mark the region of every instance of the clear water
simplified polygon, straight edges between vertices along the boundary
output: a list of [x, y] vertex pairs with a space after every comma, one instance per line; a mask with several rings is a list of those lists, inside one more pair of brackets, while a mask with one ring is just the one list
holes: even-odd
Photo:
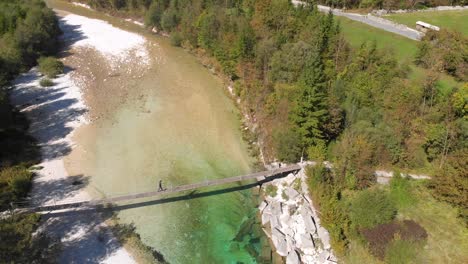
[[[107, 196], [156, 190], [161, 179], [166, 187], [198, 182], [205, 180], [229, 177], [249, 172], [251, 161], [239, 130], [238, 112], [225, 93], [222, 83], [185, 51], [169, 46], [166, 40], [146, 35], [148, 40], [160, 47], [151, 50], [151, 56], [156, 59], [149, 71], [136, 83], [132, 81], [129, 91], [145, 95], [135, 105], [131, 100], [116, 107], [110, 116], [97, 122], [91, 136], [78, 143], [85, 144], [88, 162], [86, 174], [92, 176], [89, 188]], [[250, 190], [228, 192], [217, 189], [200, 190], [209, 194], [201, 197], [195, 195], [178, 197], [169, 202], [153, 201], [142, 201], [138, 204], [128, 205], [118, 213], [123, 223], [133, 223], [145, 243], [155, 248], [171, 263], [255, 263], [263, 244], [264, 238], [256, 218], [256, 202]], [[129, 27], [115, 19], [73, 7], [60, 1], [47, 1], [50, 6], [79, 14], [107, 20], [120, 27]]]

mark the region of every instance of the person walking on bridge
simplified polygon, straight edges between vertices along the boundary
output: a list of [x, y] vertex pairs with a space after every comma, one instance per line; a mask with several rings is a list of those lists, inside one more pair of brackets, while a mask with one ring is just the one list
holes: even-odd
[[158, 191], [164, 191], [164, 189], [162, 185], [162, 180], [160, 180], [159, 183], [159, 187]]

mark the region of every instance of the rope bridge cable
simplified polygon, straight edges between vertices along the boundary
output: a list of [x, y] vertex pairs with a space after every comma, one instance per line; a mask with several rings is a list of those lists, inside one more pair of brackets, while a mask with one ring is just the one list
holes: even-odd
[[167, 195], [194, 190], [205, 187], [216, 186], [232, 183], [250, 180], [257, 180], [262, 177], [261, 181], [271, 180], [276, 176], [297, 171], [301, 169], [300, 165], [297, 164], [289, 166], [271, 170], [258, 172], [245, 175], [238, 176], [220, 179], [211, 180], [168, 188], [162, 191], [157, 191], [147, 192], [118, 196], [95, 200], [73, 202], [71, 203], [49, 205], [33, 207], [28, 207], [18, 208], [17, 210], [24, 213], [33, 212], [51, 211], [75, 208], [91, 208], [114, 203], [128, 201], [137, 199], [157, 197], [163, 195]]

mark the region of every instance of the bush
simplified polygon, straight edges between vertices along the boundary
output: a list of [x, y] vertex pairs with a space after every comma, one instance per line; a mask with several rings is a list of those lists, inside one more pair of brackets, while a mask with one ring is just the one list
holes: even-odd
[[0, 241], [0, 258], [2, 263], [53, 263], [56, 261], [56, 257], [58, 250], [58, 244], [53, 241], [43, 233], [34, 233], [36, 232], [40, 222], [40, 216], [37, 214], [23, 214], [19, 215], [16, 215], [0, 220], [0, 237], [2, 238]]
[[300, 134], [296, 133], [290, 129], [289, 130], [276, 132], [274, 135], [274, 140], [276, 144], [276, 153], [279, 160], [287, 162], [295, 162], [299, 160], [302, 154], [301, 141]]
[[33, 174], [27, 168], [19, 166], [15, 166], [13, 167], [9, 167], [5, 168], [0, 171], [0, 183], [3, 183], [3, 186], [7, 188], [3, 189], [2, 187], [1, 192], [4, 193], [9, 192], [13, 193], [16, 198], [21, 198], [27, 195], [31, 186], [31, 182]]
[[327, 148], [325, 144], [326, 143], [321, 142], [321, 143], [309, 147], [308, 146], [307, 153], [309, 160], [319, 161], [324, 161], [326, 158]]
[[[368, 243], [370, 251], [373, 255], [380, 259], [384, 259], [386, 252], [391, 244], [395, 239], [400, 240], [411, 242], [413, 244], [417, 244], [414, 242], [422, 241], [427, 238], [427, 234], [426, 230], [417, 223], [411, 220], [405, 220], [402, 222], [395, 221], [391, 223], [379, 225], [373, 228], [365, 229], [362, 230], [362, 234]], [[397, 254], [397, 252], [393, 252], [392, 254]], [[408, 263], [406, 262], [398, 262], [401, 263]]]
[[48, 78], [43, 78], [42, 80], [41, 78], [40, 85], [43, 87], [49, 87], [54, 85], [54, 82]]
[[7, 167], [0, 170], [0, 210], [3, 210], [9, 208], [11, 202], [15, 202], [19, 200], [27, 195], [31, 187], [31, 182], [33, 174], [26, 168], [21, 166], [14, 166], [12, 167]]
[[171, 33], [170, 37], [170, 41], [173, 46], [180, 47], [183, 39], [181, 34], [179, 32], [175, 31]]
[[381, 190], [375, 189], [369, 189], [359, 193], [357, 197], [352, 201], [350, 211], [350, 219], [354, 227], [358, 229], [366, 228], [370, 228], [380, 224], [388, 223], [395, 218], [397, 211], [392, 201], [387, 193]]
[[39, 67], [40, 72], [50, 78], [54, 78], [58, 75], [64, 72], [64, 64], [59, 60], [53, 57], [42, 57], [38, 59]]
[[267, 185], [265, 190], [266, 194], [270, 196], [271, 197], [273, 197], [277, 195], [277, 190], [278, 190], [277, 186], [273, 185], [274, 184], [270, 184], [268, 185]]

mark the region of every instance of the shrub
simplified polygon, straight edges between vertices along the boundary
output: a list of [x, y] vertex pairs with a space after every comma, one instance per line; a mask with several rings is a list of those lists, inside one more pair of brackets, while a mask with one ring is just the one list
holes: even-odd
[[277, 156], [281, 161], [290, 162], [294, 162], [298, 161], [302, 153], [301, 143], [301, 139], [299, 134], [295, 132], [290, 129], [284, 131], [279, 131], [274, 134], [274, 138]]
[[42, 80], [41, 78], [40, 85], [43, 87], [49, 87], [54, 85], [54, 82], [48, 78], [43, 78]]
[[57, 243], [49, 238], [44, 233], [36, 232], [40, 222], [40, 216], [37, 214], [19, 214], [0, 220], [0, 237], [2, 238], [0, 241], [0, 258], [2, 263], [54, 263], [56, 260], [56, 256], [59, 248]]
[[146, 13], [145, 20], [145, 24], [148, 26], [154, 26], [158, 28], [159, 30], [161, 27], [161, 18], [162, 18], [165, 7], [164, 1], [153, 1], [150, 6], [147, 12]]
[[[407, 241], [412, 243], [425, 240], [427, 237], [427, 233], [424, 228], [415, 222], [411, 220], [405, 220], [402, 222], [395, 221], [391, 223], [379, 225], [373, 228], [363, 229], [361, 232], [364, 237], [368, 243], [370, 251], [373, 255], [381, 259], [384, 259], [385, 253], [388, 249], [388, 246], [393, 242], [397, 236], [398, 241], [399, 240]], [[397, 252], [393, 252], [392, 254], [397, 254]], [[399, 262], [402, 263], [408, 263], [406, 262]]]
[[392, 200], [398, 208], [404, 208], [408, 206], [415, 201], [415, 200], [411, 193], [410, 186], [410, 182], [409, 178], [403, 178], [400, 173], [396, 172], [395, 172], [390, 182], [390, 196]]
[[325, 160], [326, 158], [327, 147], [326, 146], [323, 142], [319, 143], [319, 144], [308, 147], [307, 152], [308, 157], [310, 160], [321, 161]]
[[171, 33], [170, 37], [170, 41], [173, 46], [180, 47], [183, 39], [181, 34], [179, 32], [175, 31]]
[[376, 189], [369, 189], [359, 193], [357, 197], [351, 202], [350, 214], [350, 218], [352, 225], [358, 229], [365, 228], [370, 228], [380, 224], [388, 223], [395, 218], [397, 211], [392, 201], [387, 193], [383, 191]]
[[278, 190], [277, 186], [273, 185], [274, 184], [270, 184], [268, 185], [267, 185], [265, 190], [266, 194], [270, 196], [271, 197], [273, 197], [277, 195], [277, 190]]
[[18, 198], [26, 196], [31, 186], [31, 182], [33, 174], [26, 168], [20, 166], [10, 167], [4, 169], [0, 171], [0, 182], [6, 182], [8, 186], [10, 191]]
[[42, 57], [38, 59], [39, 67], [40, 72], [50, 78], [54, 78], [58, 75], [64, 72], [64, 65], [61, 61], [56, 58], [52, 57]]

